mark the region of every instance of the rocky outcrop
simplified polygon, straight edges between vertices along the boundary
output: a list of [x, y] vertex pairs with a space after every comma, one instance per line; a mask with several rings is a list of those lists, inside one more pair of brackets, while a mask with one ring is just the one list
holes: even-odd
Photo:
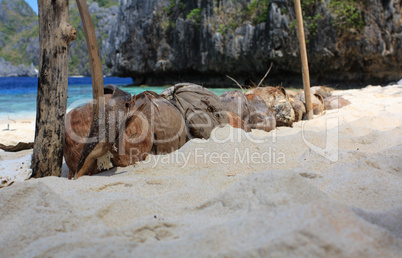
[[[288, 85], [301, 84], [299, 48], [295, 29], [293, 1], [287, 0], [258, 1], [202, 0], [184, 1], [180, 0], [121, 0], [117, 19], [106, 44], [107, 64], [115, 75], [132, 77], [137, 84], [159, 85], [185, 81], [197, 82], [206, 86], [229, 86], [233, 83], [225, 77], [226, 73], [234, 76], [242, 83], [259, 80], [273, 61], [274, 67], [268, 78], [268, 84], [281, 83]], [[337, 6], [330, 6], [343, 1], [324, 1], [304, 5], [307, 41], [311, 75], [313, 84], [327, 84], [344, 82], [365, 84], [369, 82], [399, 80], [402, 76], [402, 21], [400, 1], [382, 0], [368, 0], [363, 4], [358, 1], [347, 1], [348, 8], [344, 10]]]
[[17, 65], [19, 66], [14, 66], [9, 62], [5, 61], [3, 57], [0, 57], [0, 77], [34, 77], [38, 76], [38, 71], [34, 66], [32, 63], [29, 67], [27, 67], [23, 64]]
[[[79, 21], [73, 24], [79, 33], [77, 39], [70, 44], [70, 51], [69, 74], [74, 75], [80, 75], [89, 76], [91, 75], [90, 70], [89, 60], [87, 46], [84, 35], [82, 23], [79, 14], [78, 9], [75, 2], [71, 2], [70, 7], [70, 20]], [[102, 67], [104, 75], [109, 75], [110, 71], [105, 64], [106, 54], [105, 48], [108, 34], [112, 29], [112, 25], [115, 24], [118, 10], [118, 6], [104, 7], [100, 7], [98, 3], [87, 1], [90, 14], [91, 14], [94, 25], [95, 33], [97, 37], [100, 54], [103, 61]]]
[[[39, 64], [39, 56], [40, 50], [39, 41], [38, 16], [24, 0], [0, 0], [0, 57], [14, 65], [23, 64], [27, 65], [33, 63], [37, 68]], [[106, 55], [104, 45], [106, 45], [108, 34], [112, 26], [115, 22], [118, 9], [117, 4], [117, 0], [87, 0], [87, 2], [93, 21], [103, 62], [103, 68], [104, 74], [109, 74], [109, 70], [105, 64]], [[90, 69], [87, 48], [80, 16], [75, 1], [70, 1], [70, 9], [69, 14], [70, 22], [77, 30], [77, 39], [71, 43], [70, 50], [69, 75], [83, 75], [90, 76]], [[13, 76], [18, 73], [16, 69], [11, 69]], [[4, 72], [0, 71], [0, 73], [9, 74]]]

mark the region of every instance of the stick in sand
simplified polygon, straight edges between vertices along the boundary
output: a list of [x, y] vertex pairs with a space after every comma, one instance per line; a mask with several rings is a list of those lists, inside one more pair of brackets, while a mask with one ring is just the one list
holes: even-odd
[[305, 39], [303, 21], [301, 6], [300, 0], [296, 0], [294, 1], [295, 5], [295, 8], [298, 26], [298, 32], [300, 48], [301, 55], [302, 69], [303, 81], [306, 103], [306, 111], [307, 109], [306, 119], [309, 120], [313, 118], [313, 113], [311, 100], [310, 89], [310, 83], [308, 63]]
[[[84, 31], [89, 53], [89, 57], [91, 70], [94, 104], [93, 109], [93, 116], [90, 134], [88, 139], [101, 135], [101, 132], [105, 132], [105, 114], [104, 110], [105, 106], [104, 99], [104, 88], [103, 75], [100, 55], [95, 33], [88, 7], [85, 0], [76, 0], [82, 21]], [[102, 148], [97, 142], [87, 142], [82, 149], [82, 155], [78, 167], [76, 178], [87, 173], [86, 169], [88, 166], [87, 162], [92, 162], [92, 158], [89, 154], [97, 149]]]

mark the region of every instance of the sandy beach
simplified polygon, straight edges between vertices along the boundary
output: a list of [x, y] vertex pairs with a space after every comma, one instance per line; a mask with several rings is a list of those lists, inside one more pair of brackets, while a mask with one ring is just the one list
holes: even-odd
[[[0, 178], [4, 187], [0, 188], [0, 257], [81, 257], [86, 256], [109, 257], [133, 256], [148, 257], [162, 256], [167, 257], [213, 256], [238, 257], [312, 257], [401, 257], [402, 246], [402, 85], [370, 86], [356, 90], [335, 91], [333, 95], [339, 95], [353, 103], [341, 109], [328, 111], [312, 120], [295, 123], [292, 127], [280, 127], [269, 133], [258, 130], [249, 133], [227, 126], [215, 129], [210, 140], [190, 140], [179, 150], [168, 155], [150, 156], [144, 161], [129, 167], [117, 168], [92, 176], [85, 176], [75, 180], [67, 180], [68, 169], [64, 163], [62, 178], [51, 177], [25, 180], [30, 173], [30, 151], [8, 153], [0, 150]], [[32, 117], [13, 121], [0, 121], [0, 142], [7, 145], [34, 140], [35, 121]]]

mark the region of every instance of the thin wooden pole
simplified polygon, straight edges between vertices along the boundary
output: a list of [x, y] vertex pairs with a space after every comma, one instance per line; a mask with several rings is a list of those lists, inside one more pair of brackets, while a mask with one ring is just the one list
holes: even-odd
[[[104, 144], [98, 144], [103, 138], [107, 134], [106, 129], [105, 107], [104, 98], [104, 84], [101, 59], [95, 32], [87, 5], [85, 0], [76, 0], [83, 26], [88, 50], [91, 70], [93, 94], [94, 103], [93, 106], [93, 115], [90, 133], [87, 143], [83, 147], [80, 160], [77, 169], [75, 172], [75, 179], [85, 174], [90, 173], [90, 171], [87, 171], [90, 166], [94, 161], [91, 152], [100, 152]], [[98, 140], [94, 142], [91, 141], [95, 136]]]
[[300, 48], [301, 56], [302, 70], [303, 82], [306, 104], [306, 111], [307, 109], [306, 119], [309, 120], [313, 118], [313, 113], [311, 100], [310, 89], [310, 82], [308, 62], [306, 47], [304, 29], [302, 13], [301, 5], [300, 0], [296, 0], [294, 1], [295, 5], [295, 9], [298, 26], [298, 33]]
[[90, 14], [85, 0], [76, 0], [77, 4], [80, 14], [84, 30], [86, 40], [88, 49], [91, 71], [93, 91], [93, 97], [95, 101], [94, 110], [94, 114], [99, 114], [100, 107], [99, 105], [104, 96], [104, 87], [102, 67], [101, 59], [96, 37], [95, 31], [93, 26]]
[[70, 42], [76, 39], [76, 30], [69, 24], [68, 13], [68, 1], [64, 0], [38, 0], [40, 52], [37, 100], [37, 110], [34, 148], [31, 167], [33, 172], [32, 177], [60, 176], [62, 169], [63, 154], [65, 127], [65, 117], [67, 105], [68, 71], [69, 48]]

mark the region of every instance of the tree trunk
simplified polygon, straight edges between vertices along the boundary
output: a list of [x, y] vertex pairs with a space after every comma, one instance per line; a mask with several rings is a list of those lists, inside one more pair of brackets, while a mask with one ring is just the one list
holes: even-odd
[[67, 105], [68, 69], [69, 47], [70, 42], [76, 39], [76, 31], [69, 23], [68, 14], [69, 0], [38, 0], [39, 15], [40, 56], [37, 101], [37, 111], [34, 150], [32, 160], [33, 177], [60, 176], [61, 172], [63, 156], [63, 141], [65, 130], [65, 117]]

